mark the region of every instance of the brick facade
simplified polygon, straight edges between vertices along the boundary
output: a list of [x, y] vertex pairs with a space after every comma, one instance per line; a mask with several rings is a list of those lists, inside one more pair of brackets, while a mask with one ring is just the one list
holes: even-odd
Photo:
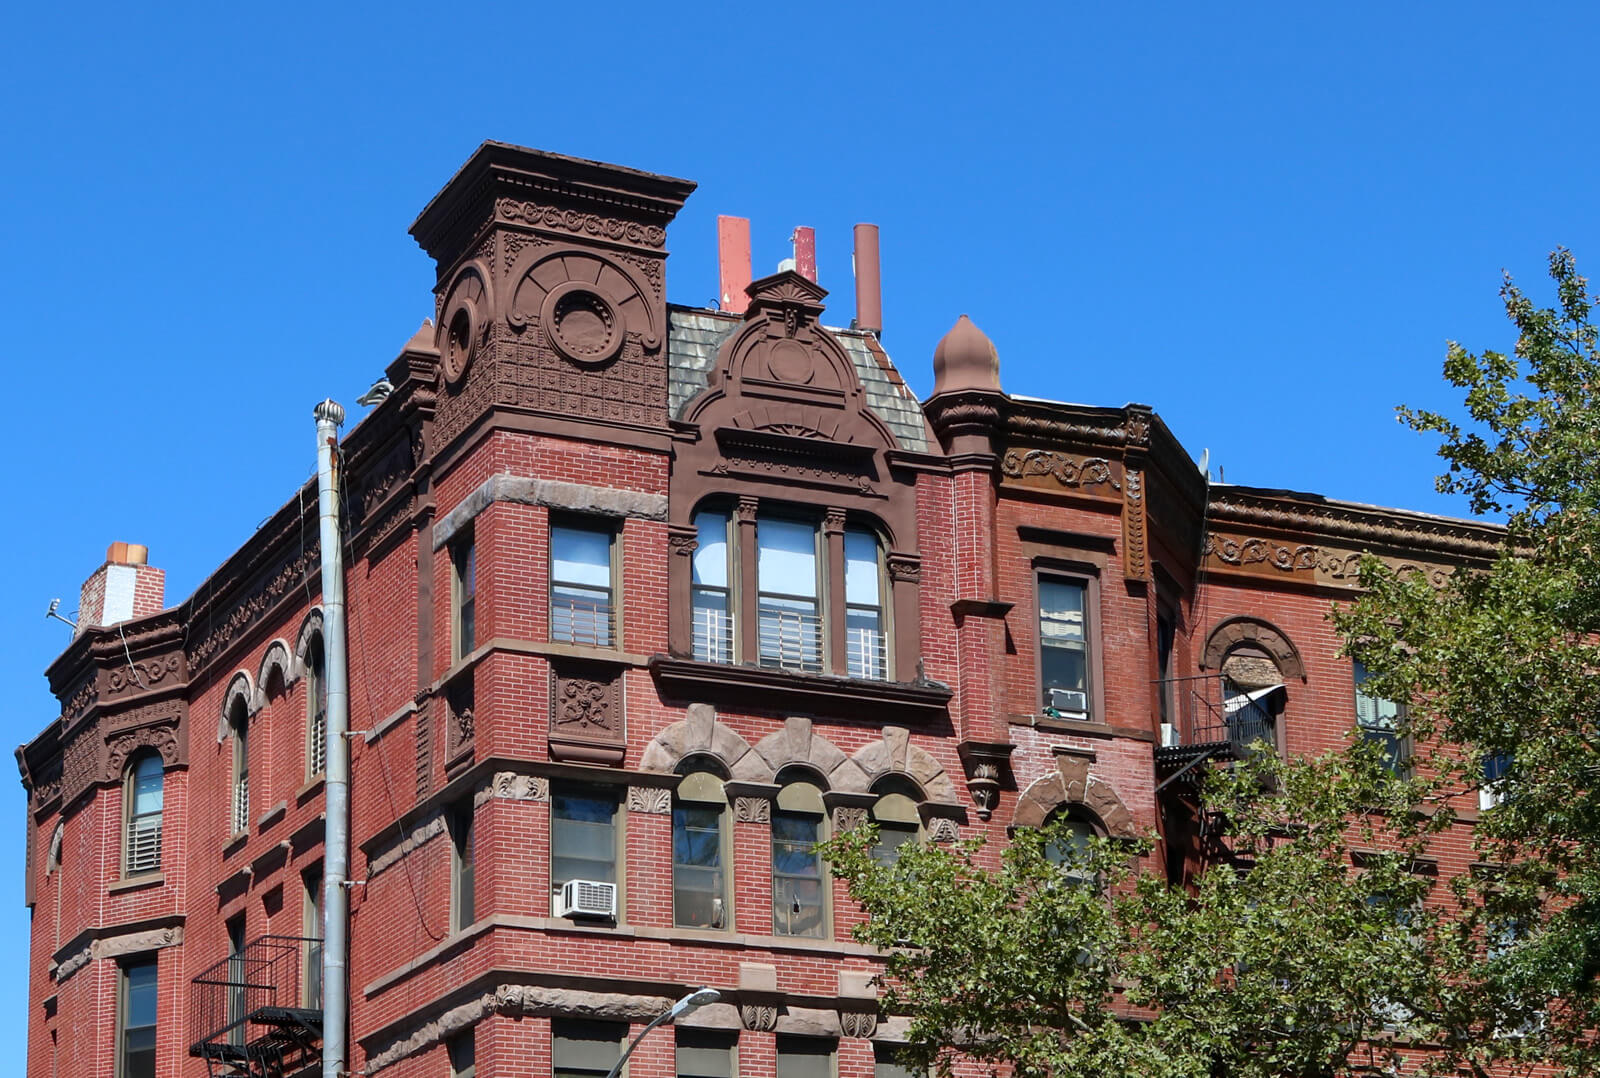
[[[1157, 793], [1187, 748], [1184, 717], [1229, 661], [1273, 662], [1282, 682], [1279, 728], [1288, 751], [1315, 751], [1346, 739], [1354, 722], [1354, 682], [1324, 613], [1354, 587], [1350, 558], [1364, 550], [1436, 575], [1489, 556], [1496, 534], [1477, 525], [1284, 493], [1209, 486], [1158, 417], [1143, 407], [1091, 408], [1007, 396], [991, 346], [965, 319], [939, 349], [933, 398], [915, 401], [870, 333], [822, 328], [825, 292], [792, 271], [753, 283], [743, 318], [665, 304], [663, 232], [692, 183], [487, 143], [425, 210], [412, 231], [438, 263], [438, 311], [387, 369], [394, 393], [344, 438], [352, 746], [351, 1069], [396, 1077], [449, 1074], [448, 1045], [470, 1036], [478, 1076], [550, 1073], [553, 1025], [579, 1016], [626, 1023], [633, 1033], [688, 989], [705, 984], [724, 995], [686, 1023], [736, 1039], [740, 1074], [773, 1074], [780, 1037], [809, 1036], [835, 1045], [838, 1078], [866, 1078], [899, 1027], [875, 1010], [872, 955], [848, 940], [855, 914], [840, 885], [828, 883], [823, 938], [774, 934], [773, 821], [797, 782], [821, 790], [825, 829], [855, 825], [891, 790], [914, 798], [925, 840], [944, 841], [1068, 811], [1113, 834], [1163, 833], [1151, 869], [1180, 873], [1205, 855], [1187, 839], [1181, 782]], [[186, 601], [163, 610], [157, 571], [142, 565], [131, 615], [112, 629], [88, 624], [48, 672], [63, 713], [17, 755], [29, 796], [27, 889], [32, 921], [28, 1073], [73, 1078], [117, 1073], [119, 980], [130, 963], [154, 956], [158, 969], [155, 1074], [207, 1074], [190, 1049], [215, 1034], [194, 981], [229, 957], [231, 936], [302, 938], [323, 855], [324, 785], [308, 757], [321, 633], [316, 487], [309, 483]], [[617, 919], [555, 916], [551, 840], [556, 800], [580, 791], [615, 803]], [[695, 770], [721, 779], [728, 893], [720, 928], [675, 926], [673, 791]], [[1040, 579], [1058, 577], [1084, 586], [1088, 677], [1082, 712], [1047, 707], [1041, 690]], [[585, 641], [551, 585], [552, 529], [577, 523], [611, 536], [610, 641]], [[815, 527], [814, 612], [784, 644], [764, 596], [760, 522], [779, 518]], [[701, 509], [726, 522], [728, 595], [724, 654], [696, 636], [693, 572]], [[875, 541], [881, 661], [852, 678], [848, 645], [879, 646], [846, 617], [845, 532]], [[153, 752], [163, 763], [159, 872], [125, 874], [131, 766]], [[648, 1037], [628, 1064], [634, 1078], [673, 1075], [673, 1035]], [[460, 641], [458, 559], [469, 542], [475, 554], [475, 633]], [[462, 827], [471, 818], [472, 915], [455, 916]], [[279, 1006], [301, 1005], [304, 969], [277, 986]], [[248, 741], [248, 805], [240, 801], [236, 743]], [[1158, 636], [1174, 625], [1167, 685], [1160, 682]], [[105, 569], [84, 590], [105, 605]]]

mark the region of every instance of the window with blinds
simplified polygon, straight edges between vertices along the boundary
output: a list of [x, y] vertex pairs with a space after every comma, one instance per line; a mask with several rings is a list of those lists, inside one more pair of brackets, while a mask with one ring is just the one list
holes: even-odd
[[554, 1019], [552, 1023], [552, 1067], [554, 1078], [605, 1078], [620, 1058], [628, 1028], [625, 1024], [567, 1019]]
[[124, 856], [124, 876], [131, 876], [159, 871], [161, 864], [164, 764], [158, 753], [148, 752], [139, 757], [129, 770], [126, 783], [127, 807]]
[[834, 1078], [835, 1041], [812, 1038], [779, 1036], [776, 1043], [777, 1055], [776, 1078]]
[[736, 1072], [735, 1058], [736, 1040], [734, 1035], [705, 1031], [679, 1029], [677, 1033], [676, 1054], [676, 1078], [735, 1078]]

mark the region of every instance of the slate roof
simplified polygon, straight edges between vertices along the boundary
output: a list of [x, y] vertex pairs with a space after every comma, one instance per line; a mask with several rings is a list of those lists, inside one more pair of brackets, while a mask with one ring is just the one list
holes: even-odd
[[[862, 381], [867, 405], [890, 429], [902, 449], [927, 453], [931, 447], [922, 407], [871, 333], [825, 327], [844, 348]], [[688, 403], [706, 387], [720, 344], [744, 322], [740, 316], [704, 309], [669, 306], [667, 343], [669, 415], [680, 419]]]

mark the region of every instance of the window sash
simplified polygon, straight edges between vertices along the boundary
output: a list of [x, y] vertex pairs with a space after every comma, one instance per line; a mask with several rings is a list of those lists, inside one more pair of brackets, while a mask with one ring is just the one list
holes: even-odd
[[248, 831], [250, 810], [249, 742], [248, 719], [235, 724], [233, 752], [234, 768], [231, 811], [232, 834]]
[[734, 1054], [736, 1039], [731, 1036], [679, 1029], [675, 1051], [675, 1071], [677, 1078], [734, 1078]]
[[781, 1037], [776, 1041], [777, 1059], [776, 1078], [833, 1078], [835, 1043], [809, 1038]]
[[158, 961], [154, 958], [123, 965], [121, 972], [118, 1042], [119, 1063], [118, 1078], [154, 1078], [158, 1011]]
[[459, 546], [453, 559], [454, 572], [455, 621], [454, 658], [460, 661], [476, 647], [475, 614], [476, 582], [476, 564], [475, 541], [467, 540]]
[[552, 640], [599, 647], [612, 647], [614, 634], [614, 583], [613, 554], [614, 533], [609, 529], [556, 524], [550, 528], [550, 635]]
[[451, 919], [453, 931], [460, 931], [473, 923], [476, 918], [475, 885], [475, 814], [469, 802], [457, 810], [452, 828], [452, 898]]
[[604, 1078], [619, 1060], [628, 1030], [627, 1025], [577, 1020], [557, 1020], [552, 1022], [552, 1068], [555, 1078]]
[[1094, 710], [1090, 668], [1092, 659], [1090, 626], [1089, 622], [1093, 593], [1090, 580], [1041, 574], [1036, 577], [1039, 645], [1038, 656], [1041, 701], [1044, 707], [1055, 707], [1052, 689], [1083, 693], [1083, 716], [1090, 717]]
[[721, 806], [689, 803], [673, 805], [673, 860], [674, 924], [680, 927], [723, 928], [725, 923], [726, 890], [724, 868], [724, 813]]
[[551, 837], [552, 891], [558, 891], [567, 882], [577, 879], [616, 883], [617, 838], [616, 823], [617, 804], [614, 798], [582, 793], [554, 792], [552, 796]]
[[821, 818], [809, 813], [774, 811], [771, 816], [772, 830], [773, 917], [775, 935], [821, 938], [825, 933], [825, 889], [820, 857], [815, 848], [820, 836]]

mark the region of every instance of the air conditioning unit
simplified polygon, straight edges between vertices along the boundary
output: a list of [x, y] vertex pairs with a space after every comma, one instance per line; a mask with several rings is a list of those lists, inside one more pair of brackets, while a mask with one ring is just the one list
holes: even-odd
[[558, 917], [594, 917], [614, 920], [616, 915], [616, 885], [612, 883], [586, 880], [572, 880], [563, 884], [556, 897], [554, 915]]
[[1086, 716], [1088, 712], [1088, 704], [1086, 691], [1052, 688], [1050, 692], [1051, 706], [1057, 711], [1066, 715], [1075, 715]]

